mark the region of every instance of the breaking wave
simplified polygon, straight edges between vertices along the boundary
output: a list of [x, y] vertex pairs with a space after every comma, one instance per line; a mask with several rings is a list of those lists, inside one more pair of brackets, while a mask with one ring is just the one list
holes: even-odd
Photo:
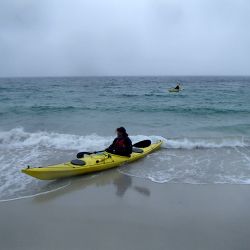
[[[91, 150], [91, 149], [95, 150], [106, 147], [108, 145], [112, 142], [113, 138], [112, 136], [108, 136], [104, 137], [96, 134], [84, 135], [65, 134], [53, 132], [40, 131], [31, 133], [26, 131], [22, 128], [17, 128], [7, 131], [0, 131], [0, 148], [16, 149], [20, 148], [37, 146], [57, 149], [64, 150]], [[209, 148], [236, 147], [250, 147], [250, 138], [246, 137], [241, 137], [237, 136], [233, 137], [213, 138], [176, 138], [168, 139], [160, 136], [132, 135], [131, 138], [133, 142], [136, 142], [145, 139], [150, 139], [153, 141], [162, 140], [164, 141], [163, 148], [184, 149]]]

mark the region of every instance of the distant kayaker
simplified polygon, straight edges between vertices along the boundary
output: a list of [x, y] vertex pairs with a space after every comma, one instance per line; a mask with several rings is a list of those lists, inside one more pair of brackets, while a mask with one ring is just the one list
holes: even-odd
[[178, 85], [174, 88], [178, 90], [180, 89], [180, 84], [178, 82], [177, 84]]
[[117, 135], [117, 137], [113, 142], [105, 151], [109, 152], [110, 153], [119, 155], [124, 156], [130, 156], [130, 155], [132, 152], [132, 143], [124, 127], [120, 127], [116, 129]]

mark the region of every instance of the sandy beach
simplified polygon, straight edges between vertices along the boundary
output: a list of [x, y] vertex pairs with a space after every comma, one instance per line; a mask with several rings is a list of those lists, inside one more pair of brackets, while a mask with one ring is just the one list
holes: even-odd
[[249, 249], [250, 241], [249, 235], [250, 227], [250, 194], [248, 185], [205, 185], [171, 184], [158, 184], [150, 181], [121, 174], [115, 169], [95, 175], [72, 179], [71, 184], [60, 190], [51, 193], [24, 199], [0, 203], [0, 233], [1, 249], [84, 249], [99, 249], [103, 250], [132, 249], [209, 250], [240, 250]]

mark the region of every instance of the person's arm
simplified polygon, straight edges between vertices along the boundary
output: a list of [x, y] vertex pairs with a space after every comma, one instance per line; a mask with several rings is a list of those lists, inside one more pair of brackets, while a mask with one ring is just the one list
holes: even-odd
[[113, 151], [114, 149], [115, 144], [117, 140], [117, 139], [118, 138], [114, 139], [113, 143], [107, 148], [104, 150], [108, 152], [109, 151]]

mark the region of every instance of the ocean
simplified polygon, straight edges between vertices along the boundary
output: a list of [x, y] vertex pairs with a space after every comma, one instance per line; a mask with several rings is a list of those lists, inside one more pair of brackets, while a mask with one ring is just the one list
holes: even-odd
[[[125, 127], [134, 143], [140, 140], [147, 139], [154, 141], [160, 139], [164, 141], [162, 149], [135, 163], [120, 167], [116, 170], [126, 175], [139, 177], [160, 183], [215, 184], [250, 184], [250, 77], [183, 77], [61, 77], [39, 78], [0, 78], [0, 200], [6, 200], [22, 198], [56, 190], [70, 184], [75, 180], [47, 181], [37, 180], [21, 173], [21, 169], [27, 166], [41, 166], [68, 161], [75, 158], [77, 151], [93, 151], [103, 149], [109, 145], [115, 136], [115, 129], [121, 126]], [[178, 93], [169, 93], [168, 89], [175, 86], [178, 80], [184, 89]], [[96, 179], [100, 174], [95, 174]]]

